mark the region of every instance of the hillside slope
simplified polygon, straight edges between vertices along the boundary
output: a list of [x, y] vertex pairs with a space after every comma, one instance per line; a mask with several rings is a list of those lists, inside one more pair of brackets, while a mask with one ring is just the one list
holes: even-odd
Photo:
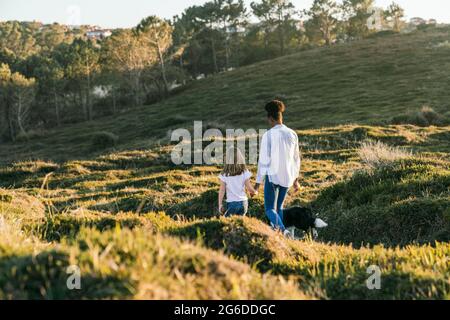
[[325, 48], [310, 50], [242, 68], [192, 83], [180, 93], [162, 102], [135, 110], [128, 110], [118, 116], [99, 119], [91, 122], [64, 126], [27, 143], [0, 145], [1, 163], [9, 162], [15, 159], [34, 158], [60, 160], [83, 158], [93, 153], [91, 138], [94, 133], [105, 131], [115, 133], [119, 138], [119, 146], [124, 148], [147, 147], [162, 139], [167, 139], [168, 130], [180, 127], [191, 127], [194, 120], [202, 120], [206, 126], [222, 128], [265, 128], [265, 121], [262, 109], [264, 102], [274, 97], [281, 97], [288, 105], [286, 116], [287, 124], [295, 129], [314, 128], [348, 123], [377, 124], [388, 122], [394, 117], [418, 111], [424, 105], [429, 105], [439, 113], [450, 117], [450, 96], [449, 85], [450, 61], [448, 57], [450, 53], [450, 28], [437, 28], [404, 35], [391, 35]]

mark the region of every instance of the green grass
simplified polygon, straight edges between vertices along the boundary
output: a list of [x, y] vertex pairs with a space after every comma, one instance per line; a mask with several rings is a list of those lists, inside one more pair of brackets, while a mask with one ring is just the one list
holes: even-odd
[[[190, 221], [175, 221], [163, 214], [150, 214], [139, 217], [120, 215], [114, 225], [106, 215], [100, 219], [96, 214], [84, 212], [76, 215], [63, 213], [51, 219], [52, 225], [46, 221], [25, 223], [21, 226], [27, 238], [16, 230], [9, 231], [8, 238], [0, 237], [1, 262], [4, 278], [0, 277], [0, 283], [4, 284], [2, 293], [5, 298], [205, 298], [259, 299], [264, 298], [304, 298], [341, 299], [364, 298], [410, 299], [447, 298], [450, 290], [448, 260], [450, 249], [449, 244], [436, 244], [432, 246], [409, 245], [403, 248], [385, 248], [381, 246], [355, 249], [350, 246], [316, 243], [309, 240], [301, 241], [286, 240], [282, 235], [272, 230], [264, 223], [254, 218], [210, 219]], [[80, 266], [86, 290], [73, 292], [65, 290], [65, 274], [61, 271], [71, 264]], [[365, 287], [366, 271], [370, 265], [380, 266], [383, 276], [382, 291], [370, 291]], [[280, 282], [276, 275], [290, 278], [289, 282]], [[58, 229], [58, 238], [47, 237]], [[55, 241], [50, 245], [43, 244], [50, 239]], [[11, 278], [11, 271], [17, 276]]]
[[[448, 47], [438, 45], [449, 40], [449, 28], [373, 38], [349, 44], [312, 50], [247, 67], [190, 84], [184, 91], [160, 103], [125, 112], [118, 116], [56, 129], [32, 140], [0, 146], [0, 298], [13, 299], [21, 298], [172, 299], [304, 299], [450, 299], [450, 197], [450, 143], [448, 75], [450, 71]], [[330, 225], [320, 233], [318, 241], [286, 239], [269, 228], [263, 210], [263, 195], [251, 200], [249, 218], [219, 219], [216, 208], [219, 166], [174, 166], [170, 159], [169, 129], [191, 126], [194, 120], [203, 120], [206, 127], [265, 128], [264, 102], [274, 96], [283, 97], [288, 103], [287, 124], [297, 131], [302, 149], [301, 192], [288, 194], [287, 205], [309, 206]], [[401, 155], [370, 167], [360, 158], [361, 146], [371, 145], [370, 140], [405, 151]], [[73, 264], [79, 265], [82, 275], [82, 291], [71, 291], [66, 288], [66, 267]], [[382, 272], [382, 289], [373, 291], [366, 288], [367, 267], [378, 265]], [[416, 122], [423, 105], [430, 105], [436, 112], [427, 111], [427, 115], [439, 120], [439, 127]]]
[[[181, 242], [175, 239], [149, 233], [144, 230], [116, 229], [100, 232], [94, 229], [82, 228], [75, 237], [50, 246], [18, 237], [14, 239], [0, 237], [0, 298], [5, 299], [65, 299], [69, 298], [98, 299], [108, 298], [163, 299], [277, 299], [309, 298], [290, 281], [285, 281], [270, 275], [261, 275], [243, 263], [237, 262], [220, 254], [195, 245]], [[82, 289], [70, 291], [66, 286], [66, 268], [70, 265], [76, 265], [80, 268]]]
[[421, 243], [450, 242], [450, 163], [446, 161], [415, 159], [399, 160], [391, 166], [378, 169], [374, 172], [357, 172], [350, 180], [338, 183], [323, 191], [313, 204], [332, 226], [322, 233], [325, 240], [334, 241], [342, 243], [353, 243], [357, 245], [364, 243], [392, 245], [404, 245], [414, 242]]
[[[301, 288], [307, 292], [314, 292], [319, 298], [338, 299], [401, 299], [448, 298], [450, 288], [448, 262], [449, 244], [437, 244], [433, 246], [417, 246], [411, 245], [404, 248], [385, 248], [381, 246], [356, 249], [346, 246], [320, 244], [309, 241], [289, 241], [258, 220], [236, 218], [232, 219], [207, 220], [172, 226], [165, 232], [200, 242], [207, 246], [216, 250], [222, 250], [229, 255], [255, 265], [258, 270], [286, 276], [295, 276]], [[367, 276], [367, 268], [372, 265], [380, 266], [383, 276], [383, 285], [380, 291], [367, 290], [365, 283]]]

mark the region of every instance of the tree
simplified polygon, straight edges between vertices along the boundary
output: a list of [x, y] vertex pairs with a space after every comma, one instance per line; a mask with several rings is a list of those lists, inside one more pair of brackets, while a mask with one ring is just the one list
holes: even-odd
[[246, 24], [247, 15], [245, 6], [243, 0], [219, 0], [215, 1], [217, 5], [218, 15], [219, 22], [221, 26], [225, 41], [224, 40], [225, 50], [225, 65], [227, 70], [230, 66], [230, 59], [232, 54], [231, 49], [231, 39], [238, 33], [238, 29], [242, 26]]
[[216, 3], [212, 2], [208, 2], [201, 6], [192, 6], [187, 8], [180, 16], [176, 16], [174, 21], [176, 40], [180, 62], [185, 57], [186, 66], [195, 75], [202, 73], [208, 73], [212, 72], [215, 73], [219, 71], [218, 53], [217, 46], [221, 41], [222, 34], [219, 30], [218, 16], [218, 7]]
[[179, 62], [179, 66], [183, 68], [184, 66], [184, 61], [183, 57], [189, 45], [192, 40], [194, 33], [191, 23], [191, 19], [186, 16], [186, 11], [180, 16], [176, 15], [173, 19], [173, 28], [174, 26], [173, 35], [174, 52], [174, 56]]
[[16, 121], [18, 129], [22, 135], [26, 137], [25, 124], [30, 114], [30, 110], [33, 104], [35, 96], [35, 79], [33, 78], [29, 79], [20, 74], [16, 72], [11, 75], [11, 94], [13, 109], [13, 115]]
[[11, 21], [6, 22], [0, 22], [0, 48], [4, 48], [8, 49], [12, 52], [14, 52], [15, 56], [19, 58], [24, 59], [33, 54], [37, 52], [41, 49], [37, 44], [35, 39], [33, 35], [33, 30], [31, 30], [25, 22]]
[[55, 59], [48, 58], [44, 58], [40, 65], [36, 68], [36, 72], [39, 82], [38, 81], [41, 96], [49, 96], [54, 108], [55, 118], [57, 126], [61, 125], [61, 107], [60, 100], [59, 96], [63, 93], [64, 83], [64, 76], [65, 78], [64, 69], [58, 63]]
[[195, 17], [195, 21], [199, 24], [200, 28], [199, 34], [201, 33], [209, 40], [212, 56], [212, 60], [215, 74], [219, 72], [219, 68], [217, 54], [217, 40], [221, 41], [223, 33], [219, 32], [220, 27], [219, 23], [220, 11], [220, 4], [216, 1], [210, 1], [201, 6], [198, 11], [198, 15]]
[[71, 32], [66, 32], [66, 27], [57, 23], [52, 23], [54, 24], [39, 27], [40, 32], [36, 32], [35, 37], [41, 48], [42, 48], [46, 51], [50, 51], [52, 50], [62, 43], [66, 43], [70, 44], [73, 40], [74, 36]]
[[322, 39], [326, 45], [330, 45], [336, 37], [336, 33], [338, 25], [338, 21], [339, 7], [335, 0], [314, 0], [312, 6], [309, 10], [305, 12], [311, 19], [307, 24], [307, 28], [311, 38], [315, 33], [319, 33]]
[[13, 120], [11, 115], [12, 105], [10, 95], [10, 88], [11, 70], [7, 64], [2, 63], [0, 66], [0, 102], [1, 112], [3, 116], [3, 121], [5, 124], [6, 130], [6, 134], [10, 140], [14, 141], [15, 137], [15, 133], [14, 129]]
[[116, 32], [103, 43], [102, 52], [102, 59], [104, 62], [104, 70], [109, 73], [120, 77], [127, 87], [131, 89], [135, 106], [140, 106], [143, 102], [144, 91], [143, 80], [145, 70], [156, 62], [155, 57], [154, 50], [146, 44], [144, 40], [135, 33], [130, 30], [121, 30]]
[[171, 46], [173, 42], [172, 36], [173, 28], [168, 21], [163, 20], [155, 16], [151, 16], [142, 20], [139, 25], [134, 29], [138, 36], [142, 35], [147, 43], [154, 49], [159, 62], [162, 77], [164, 86], [164, 92], [167, 97], [169, 90], [169, 86], [167, 76], [165, 61], [165, 56], [168, 50]]
[[7, 64], [0, 64], [0, 97], [2, 109], [7, 127], [9, 139], [14, 141], [18, 133], [20, 133], [26, 137], [26, 132], [25, 125], [34, 101], [35, 87], [35, 79], [33, 78], [28, 79], [21, 74], [16, 72], [12, 73]]
[[[103, 60], [103, 69], [98, 81], [101, 85], [106, 91], [108, 96], [111, 100], [111, 104], [107, 105], [111, 107], [111, 113], [115, 115], [118, 111], [118, 101], [121, 97], [124, 91], [122, 87], [124, 81], [122, 80], [123, 76], [120, 72], [109, 63], [105, 60]], [[107, 57], [102, 54], [102, 59]]]
[[351, 38], [363, 38], [369, 35], [371, 31], [368, 25], [369, 19], [372, 15], [371, 9], [374, 3], [374, 0], [344, 0], [342, 6], [345, 17], [346, 23], [345, 34]]
[[0, 22], [0, 48], [13, 52], [18, 59], [25, 59], [35, 54], [37, 54], [43, 51], [50, 51], [52, 50], [62, 43], [71, 43], [75, 37], [85, 38], [85, 27], [68, 31], [66, 26], [54, 23], [54, 24], [45, 25], [39, 22], [29, 22], [7, 21], [5, 22]]
[[85, 41], [81, 39], [77, 39], [71, 44], [69, 48], [68, 63], [66, 68], [66, 72], [68, 76], [75, 84], [78, 87], [85, 117], [85, 120], [93, 120], [93, 115], [92, 92], [94, 78], [100, 71], [101, 67], [99, 62], [100, 56], [98, 47], [94, 46], [93, 42], [89, 40]]
[[182, 48], [183, 55], [188, 58], [189, 63], [188, 67], [194, 75], [201, 73], [216, 73], [224, 67], [227, 69], [231, 66], [231, 60], [234, 54], [233, 49], [233, 42], [237, 40], [237, 36], [240, 27], [246, 24], [247, 16], [246, 9], [243, 0], [214, 0], [205, 3], [201, 6], [191, 6], [184, 11], [181, 16], [176, 16], [174, 20], [176, 44], [178, 48]]
[[269, 36], [275, 28], [278, 35], [279, 53], [280, 55], [284, 55], [285, 51], [288, 29], [294, 24], [295, 7], [290, 1], [284, 0], [262, 0], [261, 3], [252, 2], [251, 7], [254, 15], [261, 21], [265, 34], [265, 45], [267, 48], [269, 41]]
[[392, 26], [393, 30], [397, 31], [398, 33], [401, 29], [403, 24], [402, 22], [402, 18], [404, 17], [404, 9], [400, 7], [397, 3], [393, 2], [384, 13], [385, 17]]
[[9, 65], [9, 66], [18, 64], [18, 60], [14, 52], [9, 49], [5, 47], [0, 47], [0, 63], [4, 63]]

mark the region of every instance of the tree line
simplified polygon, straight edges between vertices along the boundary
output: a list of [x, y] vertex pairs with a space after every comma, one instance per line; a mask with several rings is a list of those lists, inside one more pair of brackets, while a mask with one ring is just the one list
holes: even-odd
[[375, 0], [345, 0], [339, 3], [334, 0], [315, 0], [309, 9], [300, 11], [288, 0], [261, 0], [252, 2], [248, 8], [242, 0], [212, 0], [198, 6], [191, 6], [169, 21], [152, 15], [145, 18], [135, 28], [113, 30], [112, 35], [104, 39], [90, 39], [85, 35], [90, 26], [71, 27], [57, 24], [45, 25], [38, 22], [22, 22], [14, 21], [0, 22], [0, 140], [7, 141], [26, 139], [39, 130], [52, 128], [66, 123], [91, 120], [102, 115], [117, 113], [134, 106], [141, 106], [166, 98], [176, 87], [198, 78], [314, 47], [365, 38], [378, 29], [391, 29], [398, 32], [402, 27], [403, 9], [395, 3], [376, 13], [371, 10]]

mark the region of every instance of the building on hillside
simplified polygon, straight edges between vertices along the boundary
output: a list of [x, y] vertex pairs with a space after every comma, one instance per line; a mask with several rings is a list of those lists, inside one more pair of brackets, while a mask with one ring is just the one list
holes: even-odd
[[242, 26], [229, 26], [226, 28], [226, 32], [229, 34], [243, 34], [247, 32], [246, 28]]
[[93, 29], [95, 30], [90, 30], [86, 32], [86, 35], [88, 39], [95, 40], [99, 40], [104, 39], [112, 35], [112, 32], [109, 30]]
[[427, 22], [427, 24], [432, 25], [437, 25], [437, 20], [435, 19], [429, 19]]

